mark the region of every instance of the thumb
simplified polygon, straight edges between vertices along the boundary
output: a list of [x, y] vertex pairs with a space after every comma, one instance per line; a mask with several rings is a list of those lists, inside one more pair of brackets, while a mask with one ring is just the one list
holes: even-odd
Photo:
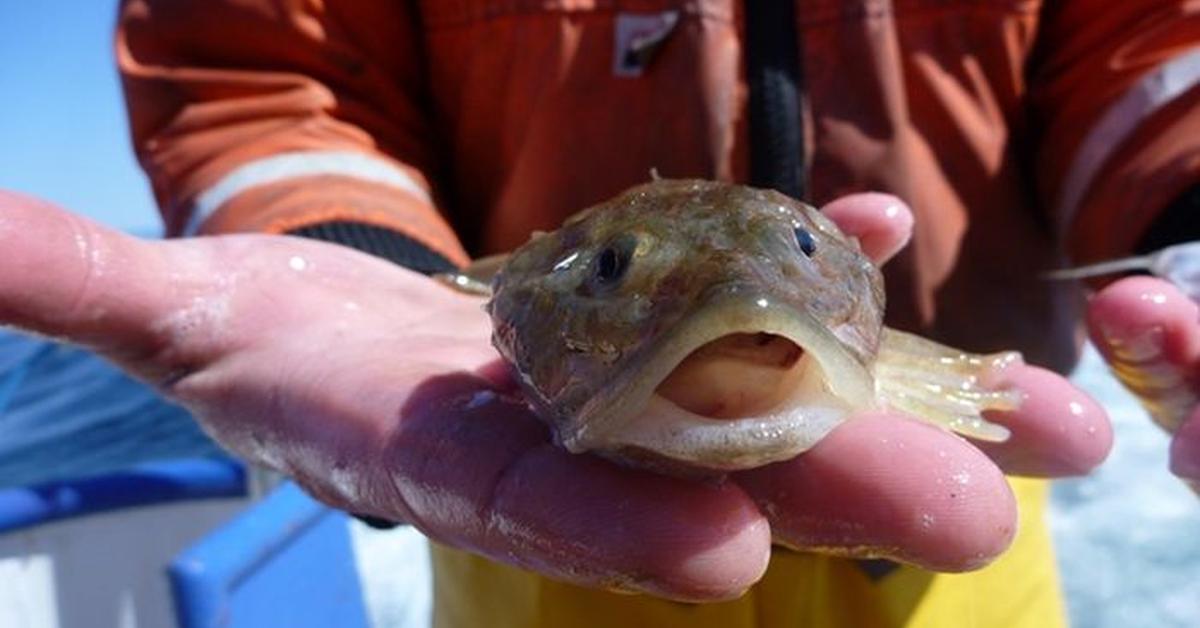
[[159, 351], [164, 343], [153, 325], [172, 309], [175, 290], [170, 288], [170, 267], [163, 247], [144, 242], [69, 213], [46, 202], [15, 193], [0, 191], [0, 250], [5, 253], [0, 269], [0, 323], [40, 334], [62, 338], [110, 354], [147, 354]]
[[877, 264], [885, 263], [906, 245], [911, 238], [914, 219], [910, 208], [898, 197], [881, 193], [860, 193], [841, 197], [822, 207], [822, 213], [834, 221], [843, 232], [858, 239], [865, 253]]
[[1087, 322], [1092, 339], [1119, 379], [1141, 402], [1154, 419], [1169, 431], [1176, 431], [1197, 403], [1195, 369], [1200, 357], [1200, 322], [1196, 305], [1169, 283], [1151, 277], [1132, 277], [1116, 282], [1096, 294], [1089, 304]]

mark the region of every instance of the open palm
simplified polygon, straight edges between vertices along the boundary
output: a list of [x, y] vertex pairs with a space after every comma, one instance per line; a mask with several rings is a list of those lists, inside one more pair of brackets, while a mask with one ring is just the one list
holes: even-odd
[[[805, 455], [714, 483], [661, 476], [562, 450], [525, 406], [489, 341], [490, 326], [479, 299], [454, 292], [418, 274], [336, 245], [278, 236], [238, 235], [163, 242], [141, 241], [109, 230], [30, 198], [0, 194], [0, 322], [90, 346], [190, 408], [216, 440], [247, 459], [285, 472], [320, 499], [345, 510], [411, 523], [435, 540], [580, 584], [635, 589], [678, 599], [713, 600], [735, 596], [763, 575], [773, 539], [796, 547], [893, 558], [949, 572], [977, 567], [1004, 551], [1015, 530], [1015, 502], [1000, 470], [1039, 475], [1082, 473], [1105, 457], [1111, 439], [1104, 414], [1085, 396], [1055, 374], [1018, 364], [997, 376], [997, 383], [1021, 388], [1027, 397], [1020, 410], [992, 419], [1007, 425], [1015, 436], [1003, 445], [980, 446], [894, 413], [876, 413], [847, 422]], [[911, 215], [892, 197], [867, 195], [844, 198], [826, 210], [880, 262], [903, 245], [911, 228]]]

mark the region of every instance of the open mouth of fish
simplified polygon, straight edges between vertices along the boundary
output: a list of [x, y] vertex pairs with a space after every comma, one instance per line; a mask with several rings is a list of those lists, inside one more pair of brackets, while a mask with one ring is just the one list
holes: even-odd
[[564, 445], [573, 450], [602, 449], [641, 449], [674, 460], [721, 470], [749, 468], [793, 457], [815, 444], [855, 409], [865, 407], [874, 399], [871, 373], [827, 329], [805, 313], [760, 299], [748, 307], [740, 303], [710, 308], [694, 316], [648, 351], [649, 358], [628, 372], [582, 412], [576, 428], [563, 434]]
[[701, 346], [684, 358], [655, 389], [655, 394], [683, 411], [713, 419], [734, 419], [767, 414], [780, 405], [806, 380], [813, 365], [811, 360], [806, 360], [803, 348], [783, 336], [760, 332], [728, 334]]

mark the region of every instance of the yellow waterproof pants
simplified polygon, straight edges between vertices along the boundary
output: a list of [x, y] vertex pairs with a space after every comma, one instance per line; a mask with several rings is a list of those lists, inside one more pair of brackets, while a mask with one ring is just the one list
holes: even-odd
[[644, 596], [626, 595], [572, 586], [445, 547], [434, 546], [435, 600], [435, 628], [532, 628], [536, 627], [693, 628], [829, 628], [833, 627], [992, 628], [1053, 628], [1066, 626], [1053, 553], [1043, 513], [1049, 484], [1043, 481], [1011, 479], [1021, 512], [1019, 530], [1012, 547], [988, 568], [965, 574], [937, 574], [906, 566], [883, 565], [783, 550], [775, 551], [765, 577], [740, 599], [714, 604], [683, 604]]

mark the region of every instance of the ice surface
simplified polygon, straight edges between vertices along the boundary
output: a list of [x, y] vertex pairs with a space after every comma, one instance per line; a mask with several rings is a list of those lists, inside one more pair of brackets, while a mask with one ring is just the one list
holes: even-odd
[[1168, 436], [1152, 423], [1135, 400], [1114, 380], [1094, 349], [1089, 347], [1072, 380], [1096, 398], [1108, 411], [1113, 422], [1116, 442], [1109, 460], [1089, 477], [1055, 483], [1051, 508], [1051, 524], [1073, 626], [1079, 628], [1200, 627], [1200, 499], [1167, 471]]

